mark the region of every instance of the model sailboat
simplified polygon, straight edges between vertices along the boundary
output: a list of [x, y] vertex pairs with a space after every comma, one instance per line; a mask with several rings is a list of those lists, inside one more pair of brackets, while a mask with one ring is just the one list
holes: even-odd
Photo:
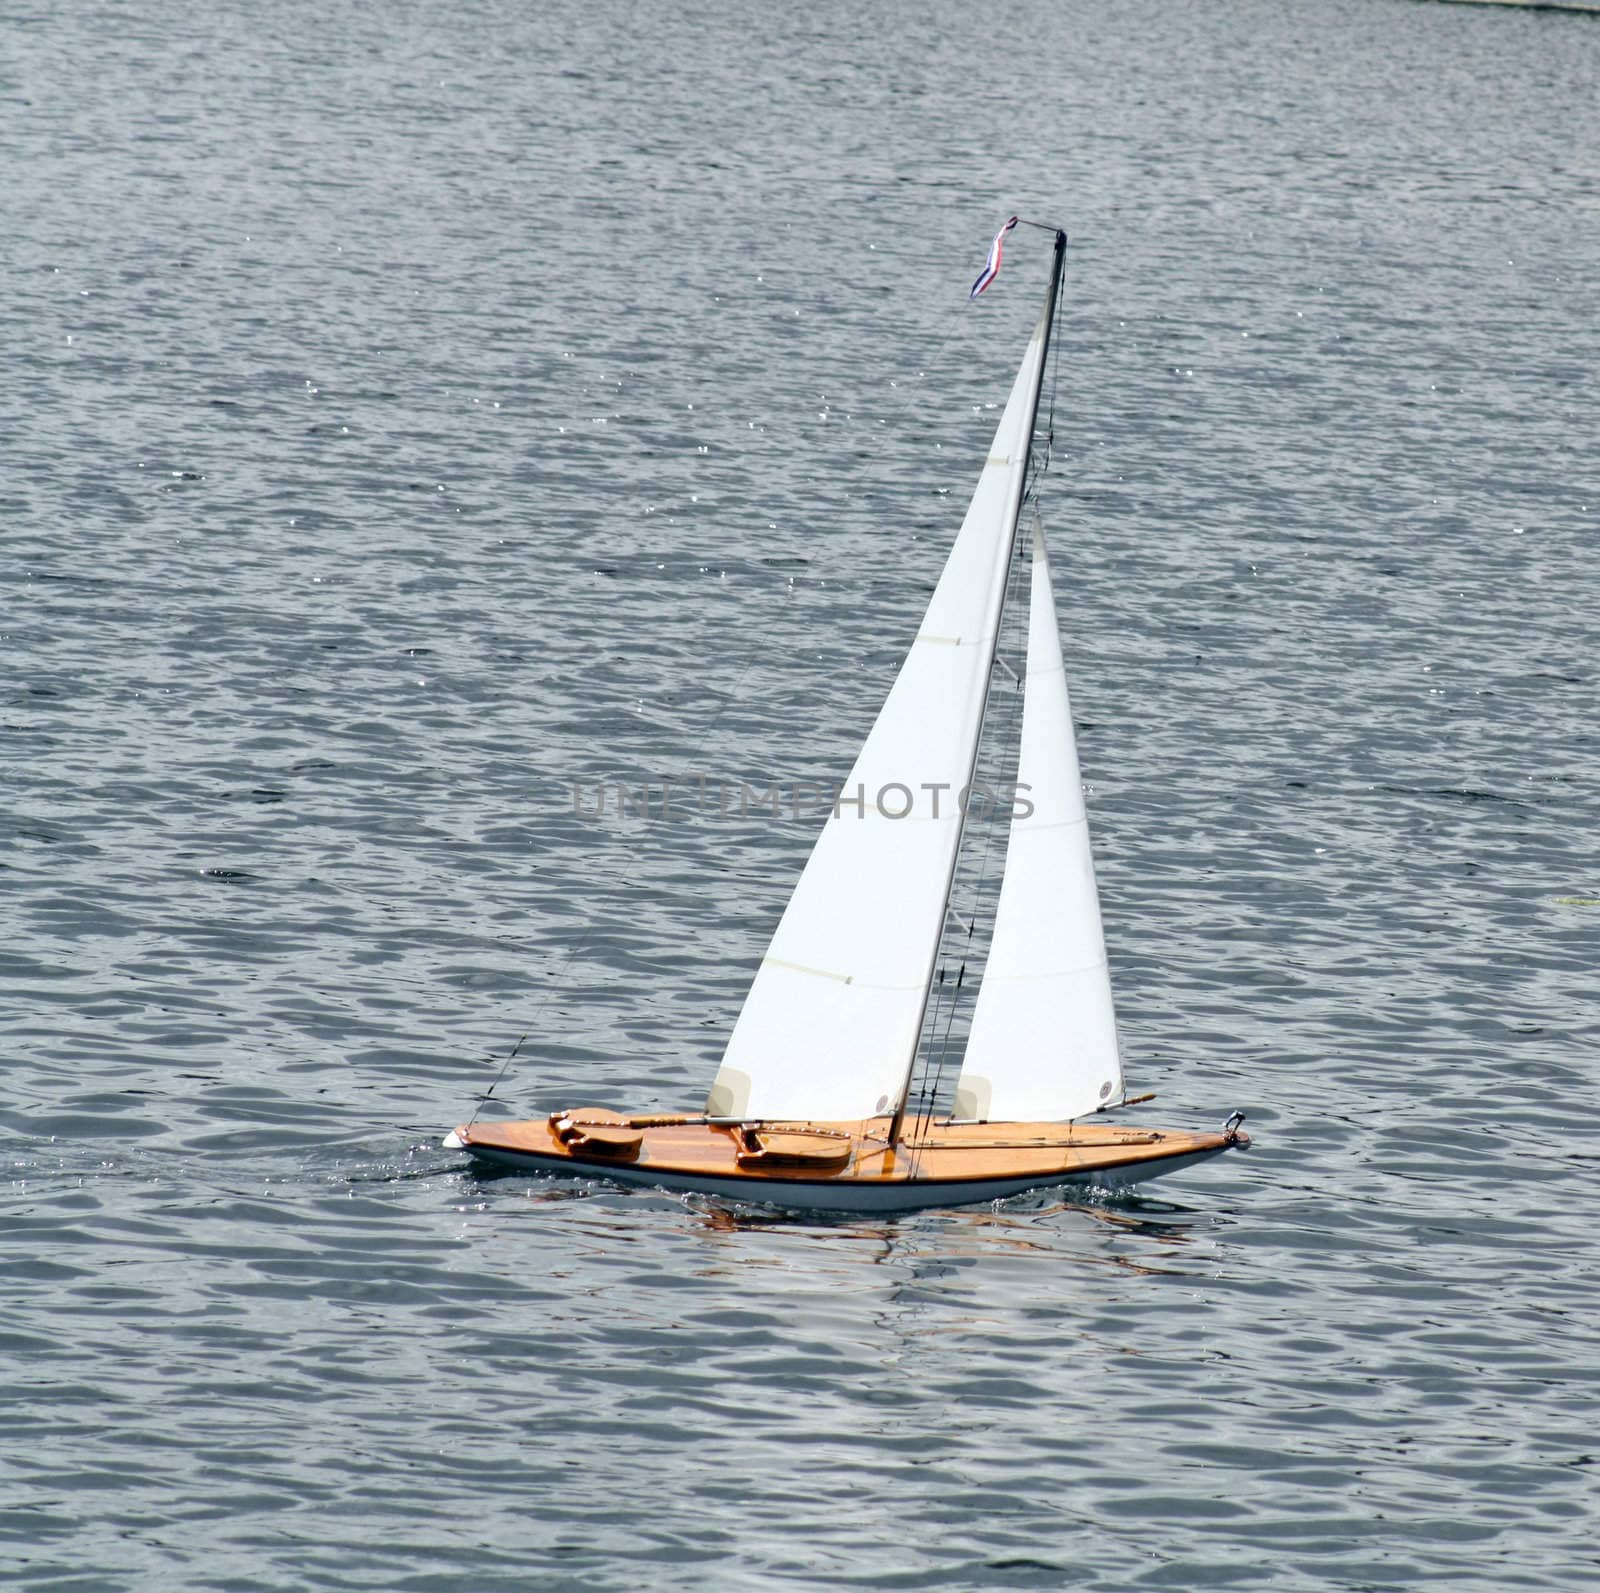
[[[1057, 231], [1049, 288], [966, 516], [917, 635], [805, 867], [737, 1020], [701, 1114], [633, 1116], [598, 1108], [561, 1109], [534, 1121], [461, 1125], [444, 1142], [483, 1161], [532, 1171], [589, 1175], [783, 1206], [826, 1210], [885, 1211], [995, 1200], [1044, 1185], [1141, 1181], [1248, 1143], [1236, 1113], [1218, 1133], [1153, 1130], [1086, 1120], [1127, 1101], [1058, 629], [1042, 532], [1018, 535], [1067, 240]], [[990, 948], [949, 1113], [908, 1110], [960, 850], [1014, 562], [1031, 560], [1029, 628], [1015, 803]]]

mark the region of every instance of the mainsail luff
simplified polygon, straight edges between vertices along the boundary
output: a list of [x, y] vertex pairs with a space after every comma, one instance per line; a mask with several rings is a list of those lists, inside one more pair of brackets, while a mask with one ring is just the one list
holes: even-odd
[[[970, 507], [916, 638], [798, 883], [740, 1012], [706, 1105], [709, 1115], [753, 1120], [863, 1118], [899, 1108], [914, 1066], [953, 874], [962, 818], [958, 795], [971, 781], [1022, 500], [1066, 240], [1059, 234], [1044, 312], [1029, 343]], [[898, 789], [919, 804], [904, 816], [882, 806], [881, 794]]]

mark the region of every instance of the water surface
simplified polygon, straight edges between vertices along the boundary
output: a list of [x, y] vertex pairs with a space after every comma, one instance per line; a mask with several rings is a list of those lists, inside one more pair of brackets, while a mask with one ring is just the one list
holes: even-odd
[[[5, 1301], [0, 1565], [26, 1590], [944, 1587], [1572, 1590], [1597, 1576], [1595, 1450], [1595, 681], [1600, 31], [1589, 17], [1387, 0], [939, 6], [885, 21], [851, 7], [635, 6], [145, 4], [19, 11], [4, 20], [3, 572]], [[935, 579], [1036, 308], [1045, 247], [1024, 235], [984, 301], [963, 302], [994, 226], [1017, 208], [1072, 232], [1048, 522], [1128, 1063], [1144, 1121], [1208, 1126], [1245, 1107], [1257, 1148], [1115, 1201], [1037, 1199], [880, 1223], [788, 1221], [650, 1194], [477, 1176], [437, 1145], [525, 1031], [504, 1108], [696, 1103], [812, 835], [804, 820], [574, 813], [572, 787], [690, 775], [763, 784], [845, 772]]]

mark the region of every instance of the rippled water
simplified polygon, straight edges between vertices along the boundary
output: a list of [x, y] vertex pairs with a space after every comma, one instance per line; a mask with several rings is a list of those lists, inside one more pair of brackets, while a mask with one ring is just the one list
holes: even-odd
[[[941, 4], [894, 17], [852, 7], [150, 4], [20, 10], [4, 18], [0, 466], [6, 845], [1, 861], [6, 1218], [0, 1567], [18, 1588], [437, 1589], [811, 1586], [1566, 1590], [1597, 1580], [1596, 1092], [1595, 371], [1600, 352], [1600, 29], [1590, 17], [1383, 0]], [[1045, 251], [1023, 236], [984, 302], [962, 302], [992, 227], [1014, 207], [1073, 231], [1049, 521], [1132, 1085], [1161, 1094], [1139, 1119], [1203, 1127], [1246, 1107], [1256, 1149], [1102, 1205], [1045, 1199], [870, 1224], [785, 1221], [642, 1193], [477, 1176], [437, 1145], [525, 1030], [505, 1108], [695, 1103], [812, 834], [809, 821], [574, 812], [574, 784], [837, 778], [847, 766], [936, 575], [1035, 307]]]

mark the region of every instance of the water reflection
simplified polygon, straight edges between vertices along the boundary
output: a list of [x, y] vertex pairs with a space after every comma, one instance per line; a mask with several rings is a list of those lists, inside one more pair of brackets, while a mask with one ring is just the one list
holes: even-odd
[[[910, 1281], [928, 1283], [990, 1259], [1035, 1257], [1147, 1276], [1182, 1276], [1216, 1261], [1212, 1244], [1222, 1221], [1216, 1211], [1129, 1192], [1033, 1193], [993, 1205], [872, 1217], [795, 1212], [728, 1202], [713, 1197], [610, 1185], [602, 1180], [542, 1178], [473, 1167], [460, 1175], [466, 1184], [485, 1193], [513, 1185], [520, 1203], [546, 1210], [582, 1205], [587, 1230], [629, 1245], [645, 1234], [682, 1240], [693, 1235], [716, 1248], [702, 1251], [698, 1264], [718, 1273], [722, 1266], [811, 1268], [820, 1273], [861, 1263], [905, 1269]], [[503, 1214], [504, 1202], [493, 1198], [486, 1204]]]

